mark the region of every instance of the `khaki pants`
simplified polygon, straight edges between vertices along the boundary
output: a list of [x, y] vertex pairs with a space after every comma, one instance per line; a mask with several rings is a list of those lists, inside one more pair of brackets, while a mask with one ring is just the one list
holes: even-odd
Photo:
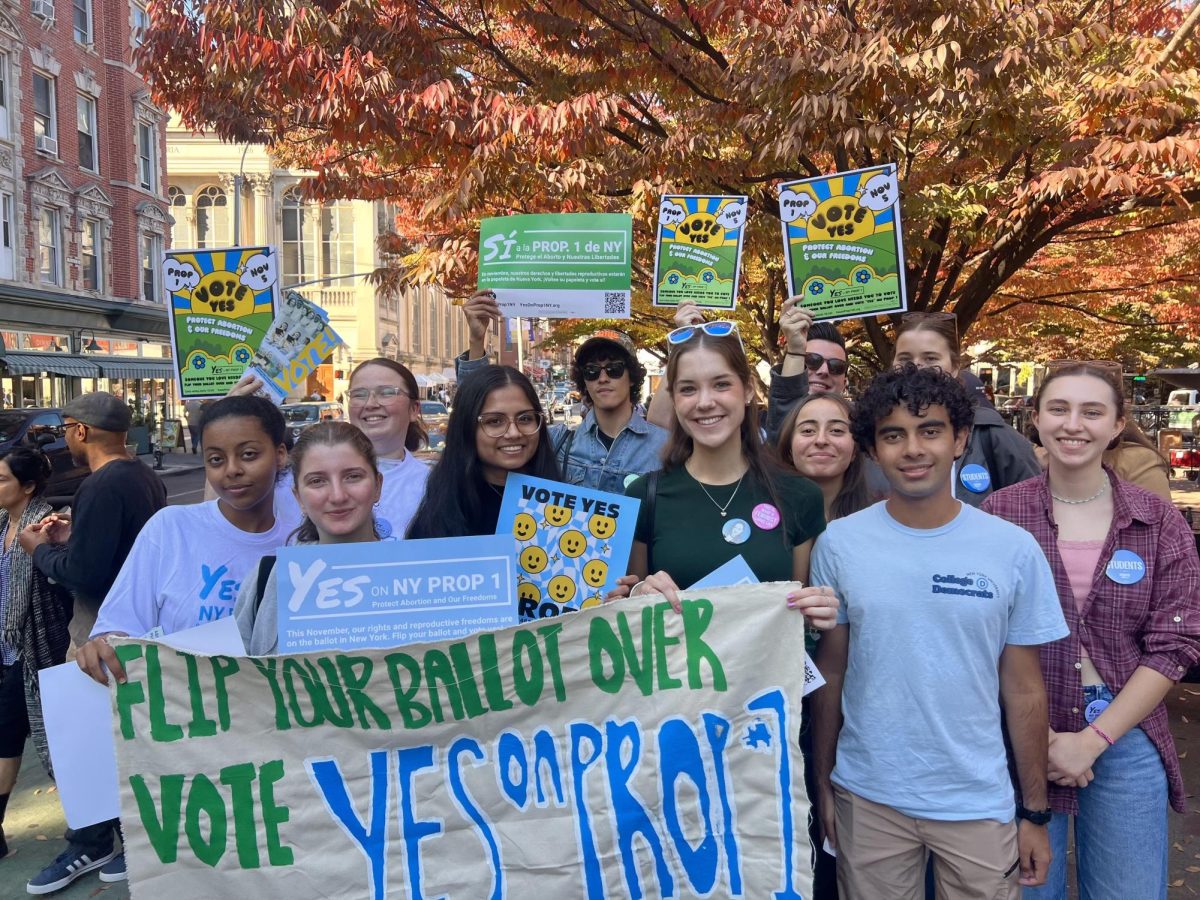
[[835, 786], [838, 885], [842, 900], [925, 900], [924, 881], [927, 853], [933, 853], [937, 900], [1017, 900], [1020, 896], [1016, 821], [1001, 823], [995, 820], [943, 821], [913, 818], [891, 808], [868, 800]]

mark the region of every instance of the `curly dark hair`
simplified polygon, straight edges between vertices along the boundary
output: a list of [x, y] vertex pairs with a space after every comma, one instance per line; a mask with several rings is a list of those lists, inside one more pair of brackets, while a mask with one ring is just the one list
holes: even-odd
[[586, 387], [587, 383], [583, 376], [583, 367], [600, 359], [625, 362], [630, 381], [630, 403], [636, 406], [640, 401], [646, 374], [646, 370], [632, 354], [614, 341], [589, 347], [576, 355], [572, 363], [571, 377], [583, 403], [590, 407], [591, 399]]
[[946, 410], [955, 434], [971, 428], [974, 418], [974, 406], [966, 389], [958, 380], [936, 367], [919, 368], [910, 363], [900, 367], [881, 372], [870, 383], [855, 405], [851, 428], [856, 444], [864, 453], [874, 449], [877, 424], [901, 404], [913, 415], [922, 415], [931, 405], [942, 405]]

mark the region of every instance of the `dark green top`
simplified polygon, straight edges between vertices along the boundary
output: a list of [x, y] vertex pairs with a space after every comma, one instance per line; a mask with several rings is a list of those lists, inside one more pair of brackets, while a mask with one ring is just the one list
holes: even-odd
[[[734, 484], [713, 486], [705, 485], [712, 499], [682, 465], [668, 473], [659, 473], [653, 524], [647, 520], [647, 475], [639, 478], [628, 486], [627, 495], [642, 500], [634, 538], [645, 543], [650, 551], [651, 572], [665, 570], [680, 587], [685, 589], [740, 554], [760, 581], [793, 581], [793, 548], [820, 534], [825, 528], [823, 495], [817, 485], [800, 475], [775, 473], [775, 487], [781, 508], [780, 524], [768, 530], [754, 523], [753, 510], [760, 504], [772, 504], [769, 492], [748, 473], [723, 519], [716, 504], [724, 505], [734, 492]], [[734, 519], [740, 519], [750, 528], [750, 537], [739, 545], [725, 540], [721, 528]]]

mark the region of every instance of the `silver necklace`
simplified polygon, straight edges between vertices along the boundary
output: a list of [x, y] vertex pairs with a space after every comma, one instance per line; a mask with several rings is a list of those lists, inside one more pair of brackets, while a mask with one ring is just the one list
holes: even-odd
[[1091, 502], [1102, 496], [1105, 492], [1108, 486], [1108, 481], [1106, 477], [1097, 492], [1088, 498], [1082, 499], [1070, 499], [1061, 497], [1055, 494], [1051, 491], [1051, 495], [1054, 500], [1069, 505], [1079, 505]]
[[746, 473], [744, 471], [736, 485], [729, 499], [723, 506], [717, 502], [709, 492], [703, 483], [696, 479], [697, 483], [708, 498], [718, 509], [722, 518], [727, 517], [727, 510], [734, 500]]

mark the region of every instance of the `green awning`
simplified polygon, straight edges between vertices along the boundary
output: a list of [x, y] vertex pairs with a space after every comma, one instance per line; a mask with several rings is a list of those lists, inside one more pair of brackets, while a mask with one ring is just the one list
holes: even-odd
[[98, 356], [92, 358], [98, 363], [104, 377], [123, 379], [151, 378], [156, 379], [169, 379], [175, 377], [174, 363], [168, 359], [153, 359], [134, 357], [114, 357]]
[[100, 367], [93, 361], [74, 354], [46, 352], [29, 352], [8, 350], [2, 359], [5, 370], [12, 375], [25, 375], [50, 374], [84, 378], [96, 378], [100, 376]]

